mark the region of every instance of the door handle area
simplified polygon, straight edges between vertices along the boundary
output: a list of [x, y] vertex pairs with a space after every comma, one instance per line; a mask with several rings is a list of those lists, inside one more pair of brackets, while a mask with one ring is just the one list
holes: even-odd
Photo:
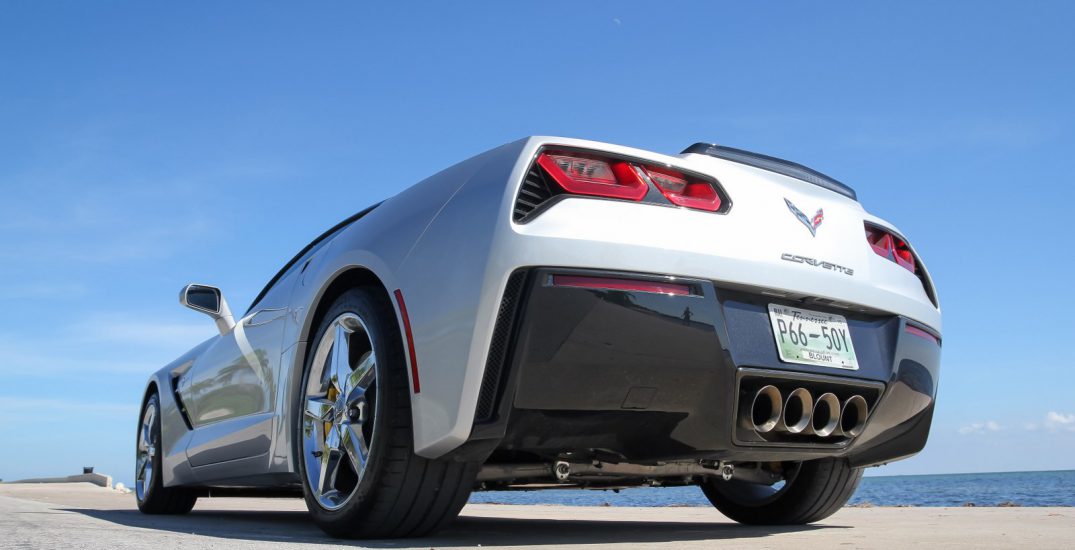
[[286, 316], [287, 308], [280, 308], [269, 308], [260, 310], [246, 317], [242, 322], [244, 326], [252, 327], [264, 325]]

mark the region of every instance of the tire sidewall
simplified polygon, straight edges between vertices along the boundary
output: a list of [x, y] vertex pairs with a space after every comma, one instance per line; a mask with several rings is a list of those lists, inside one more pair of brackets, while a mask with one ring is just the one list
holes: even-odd
[[[794, 478], [778, 497], [761, 504], [743, 502], [731, 495], [726, 495], [722, 489], [723, 480], [709, 480], [703, 486], [703, 491], [715, 507], [725, 515], [738, 522], [749, 524], [801, 524], [816, 521], [828, 515], [819, 512], [831, 508], [842, 495], [847, 495], [838, 505], [842, 506], [851, 495], [847, 490], [853, 491], [861, 477], [861, 470], [850, 468], [844, 459], [828, 458], [802, 462]], [[846, 475], [842, 483], [840, 475]]]

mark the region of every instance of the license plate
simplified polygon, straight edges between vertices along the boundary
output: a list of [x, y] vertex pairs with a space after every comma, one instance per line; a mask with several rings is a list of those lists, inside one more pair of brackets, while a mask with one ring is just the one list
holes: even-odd
[[806, 310], [774, 304], [768, 304], [769, 314], [777, 348], [781, 359], [785, 362], [857, 370], [858, 365], [846, 319], [840, 315]]

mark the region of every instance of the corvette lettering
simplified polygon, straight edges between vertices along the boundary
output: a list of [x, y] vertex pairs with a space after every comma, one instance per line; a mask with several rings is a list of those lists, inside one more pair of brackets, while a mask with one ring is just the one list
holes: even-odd
[[855, 270], [826, 261], [821, 261], [813, 258], [787, 253], [783, 253], [780, 259], [791, 262], [805, 264], [829, 270], [843, 273], [849, 276], [853, 276]]

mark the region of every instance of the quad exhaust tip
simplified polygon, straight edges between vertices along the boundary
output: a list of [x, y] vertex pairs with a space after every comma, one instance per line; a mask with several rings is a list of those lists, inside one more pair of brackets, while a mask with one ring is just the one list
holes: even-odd
[[819, 397], [813, 406], [811, 425], [811, 429], [814, 434], [821, 437], [827, 437], [834, 434], [840, 426], [840, 414], [841, 408], [839, 400], [835, 394], [831, 393], [825, 393]]
[[869, 413], [867, 401], [860, 395], [853, 395], [841, 404], [840, 400], [834, 393], [828, 392], [822, 394], [815, 401], [810, 391], [805, 388], [796, 388], [785, 397], [778, 388], [772, 385], [767, 385], [755, 392], [750, 409], [750, 425], [759, 435], [775, 431], [797, 434], [812, 435], [824, 438], [838, 436], [853, 438], [861, 434]]
[[781, 393], [775, 386], [767, 385], [756, 392], [751, 405], [751, 425], [757, 433], [767, 433], [775, 429], [781, 420], [783, 407], [783, 401]]
[[847, 400], [844, 404], [840, 416], [840, 426], [843, 434], [849, 437], [856, 437], [862, 432], [868, 415], [868, 406], [866, 401], [861, 395], [854, 395]]
[[810, 425], [813, 409], [813, 401], [811, 393], [804, 388], [797, 388], [790, 393], [783, 407], [783, 423], [782, 428], [789, 433], [796, 434], [804, 432]]

